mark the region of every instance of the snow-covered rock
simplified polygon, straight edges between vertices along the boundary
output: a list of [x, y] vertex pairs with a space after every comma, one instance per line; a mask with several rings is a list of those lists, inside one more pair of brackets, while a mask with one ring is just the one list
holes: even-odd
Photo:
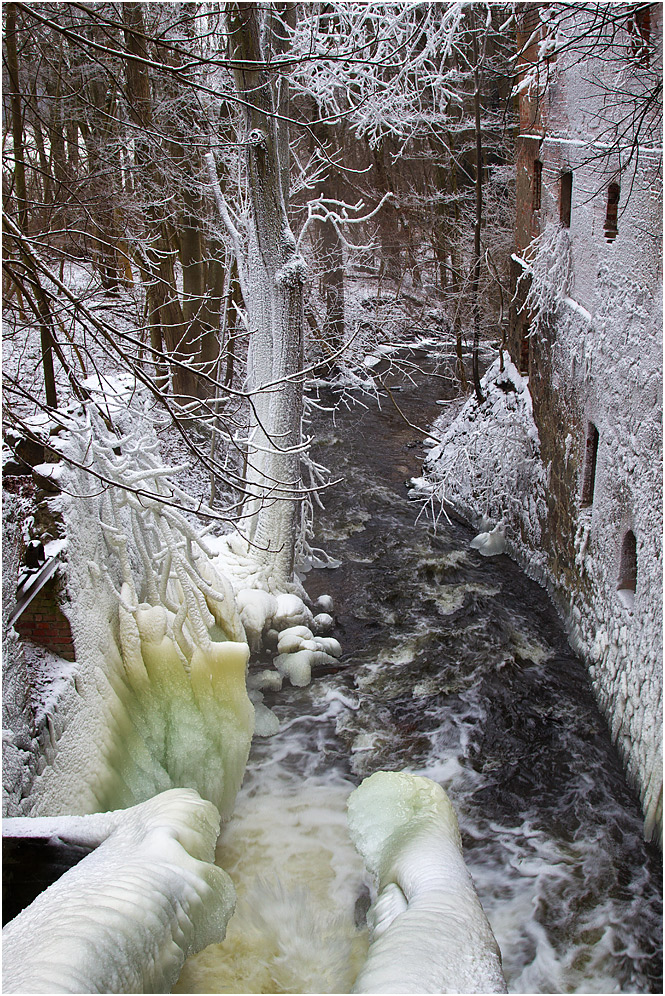
[[312, 624], [313, 631], [317, 634], [325, 634], [330, 632], [334, 626], [334, 620], [332, 616], [326, 612], [322, 612], [317, 614], [313, 617]]
[[332, 614], [334, 605], [332, 596], [324, 594], [319, 596], [316, 600], [315, 607], [317, 609], [322, 613]]
[[501, 522], [491, 530], [478, 533], [469, 543], [470, 547], [477, 550], [483, 556], [488, 557], [502, 554], [505, 550], [506, 545], [505, 530], [505, 524]]
[[335, 658], [328, 654], [319, 650], [304, 649], [294, 653], [279, 654], [274, 660], [274, 664], [279, 673], [288, 678], [292, 685], [301, 687], [307, 685], [311, 680], [311, 671], [313, 666], [325, 664], [335, 663]]

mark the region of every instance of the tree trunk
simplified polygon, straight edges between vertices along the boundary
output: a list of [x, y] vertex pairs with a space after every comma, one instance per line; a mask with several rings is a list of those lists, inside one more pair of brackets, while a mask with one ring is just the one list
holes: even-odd
[[47, 206], [51, 203], [52, 197], [52, 181], [49, 162], [46, 154], [43, 133], [41, 125], [37, 87], [37, 77], [34, 78], [32, 88], [31, 115], [33, 131], [40, 164], [42, 186], [44, 205]]
[[482, 144], [480, 90], [480, 73], [478, 63], [478, 52], [477, 37], [474, 31], [474, 101], [475, 123], [476, 160], [475, 181], [476, 199], [474, 237], [474, 263], [472, 285], [471, 291], [472, 295], [474, 322], [474, 330], [472, 366], [474, 389], [478, 404], [483, 404], [484, 398], [480, 382], [479, 365], [480, 321], [480, 307], [479, 294], [481, 259], [481, 232], [483, 208], [482, 179]]
[[[398, 209], [395, 202], [389, 199], [384, 204], [377, 218], [379, 226], [380, 250], [380, 279], [387, 278], [399, 283], [402, 275]], [[385, 163], [385, 140], [373, 151], [374, 163], [379, 198], [390, 191], [391, 187], [389, 181]]]
[[16, 3], [6, 3], [6, 29], [5, 33], [7, 65], [11, 88], [10, 96], [14, 165], [14, 178], [18, 225], [23, 234], [28, 232], [28, 206], [26, 189], [24, 144], [23, 137], [23, 112], [20, 83], [16, 39], [17, 28], [16, 19]]
[[291, 580], [294, 568], [295, 542], [300, 512], [301, 481], [300, 462], [302, 408], [302, 384], [297, 375], [302, 369], [303, 341], [303, 285], [306, 269], [289, 226], [284, 198], [286, 162], [280, 160], [271, 84], [262, 66], [258, 4], [227, 3], [226, 7], [236, 90], [244, 102], [246, 163], [249, 184], [250, 224], [249, 256], [247, 263], [248, 311], [251, 331], [248, 352], [248, 388], [252, 396], [246, 481], [245, 532], [254, 549], [253, 554], [269, 568], [270, 576], [278, 585]]
[[125, 42], [128, 53], [138, 58], [126, 60], [127, 95], [132, 120], [139, 130], [135, 146], [137, 173], [146, 185], [146, 214], [149, 239], [151, 244], [147, 257], [151, 267], [152, 315], [158, 314], [164, 344], [172, 360], [171, 377], [174, 399], [182, 405], [190, 403], [196, 396], [196, 377], [193, 360], [186, 339], [186, 330], [175, 282], [173, 252], [165, 219], [156, 208], [151, 196], [151, 190], [164, 189], [165, 179], [151, 143], [153, 124], [152, 99], [147, 65], [149, 57], [145, 39], [146, 34], [143, 16], [143, 3], [123, 3], [122, 15], [125, 26]]

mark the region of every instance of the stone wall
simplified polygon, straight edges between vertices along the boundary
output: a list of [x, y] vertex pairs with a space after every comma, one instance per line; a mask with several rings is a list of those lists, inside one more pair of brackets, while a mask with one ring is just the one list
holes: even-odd
[[[608, 146], [598, 129], [613, 113], [601, 94], [611, 91], [617, 68], [604, 58], [578, 60], [572, 52], [540, 66], [542, 89], [521, 94], [518, 151], [516, 251], [512, 266], [515, 285], [522, 278], [513, 312], [509, 345], [515, 364], [527, 373], [547, 480], [547, 518], [541, 523], [547, 582], [568, 626], [573, 644], [587, 660], [595, 692], [644, 807], [646, 836], [662, 834], [662, 268], [662, 193], [658, 167], [659, 149], [643, 148], [637, 161]], [[564, 285], [550, 288], [551, 307], [538, 315], [520, 307], [531, 283], [530, 266], [538, 254], [537, 237], [549, 226], [560, 225], [567, 173], [573, 178], [567, 241], [569, 276]], [[635, 536], [636, 576], [627, 586], [620, 559], [630, 533]], [[587, 438], [597, 433], [593, 494], [584, 491]], [[660, 7], [652, 6], [650, 69], [660, 60]], [[608, 225], [612, 182], [620, 186], [616, 226]], [[520, 22], [522, 44], [535, 29], [532, 4], [529, 8], [530, 25]], [[536, 41], [525, 54], [522, 77], [535, 57]], [[534, 196], [535, 173], [542, 168], [540, 199]], [[624, 59], [632, 59], [629, 33], [625, 31]]]

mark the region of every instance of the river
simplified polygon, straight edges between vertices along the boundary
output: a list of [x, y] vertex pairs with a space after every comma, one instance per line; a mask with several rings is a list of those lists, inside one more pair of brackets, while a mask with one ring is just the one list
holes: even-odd
[[[379, 769], [406, 770], [441, 782], [459, 815], [467, 863], [500, 946], [510, 993], [662, 993], [661, 854], [641, 839], [641, 815], [595, 703], [584, 667], [571, 651], [549, 596], [506, 556], [484, 559], [468, 546], [473, 534], [463, 523], [439, 518], [436, 530], [420, 504], [409, 500], [405, 480], [422, 472], [421, 438], [385, 399], [380, 406], [365, 398], [362, 404], [338, 407], [333, 425], [330, 415], [316, 415], [317, 459], [343, 482], [331, 491], [317, 520], [317, 543], [342, 563], [336, 570], [312, 570], [305, 583], [312, 598], [329, 592], [335, 601], [336, 635], [345, 650], [339, 666], [318, 671], [307, 689], [286, 688], [265, 698], [282, 722], [278, 735], [255, 741], [234, 816], [222, 834], [217, 859], [236, 881], [240, 903], [225, 940], [188, 961], [175, 992], [294, 993], [348, 992], [367, 947], [364, 915], [369, 899], [361, 865], [347, 838], [345, 799], [362, 778]], [[415, 379], [393, 376], [394, 396], [412, 424], [429, 426], [438, 413], [434, 399], [447, 397], [443, 366]], [[320, 400], [331, 405], [340, 400], [329, 393]]]

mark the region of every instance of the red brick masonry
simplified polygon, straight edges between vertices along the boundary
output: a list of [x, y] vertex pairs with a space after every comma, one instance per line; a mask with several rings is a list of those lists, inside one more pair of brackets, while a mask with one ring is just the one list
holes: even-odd
[[75, 661], [75, 653], [70, 624], [60, 607], [58, 599], [57, 582], [53, 577], [34, 598], [26, 608], [14, 625], [21, 638], [47, 648], [66, 660]]

